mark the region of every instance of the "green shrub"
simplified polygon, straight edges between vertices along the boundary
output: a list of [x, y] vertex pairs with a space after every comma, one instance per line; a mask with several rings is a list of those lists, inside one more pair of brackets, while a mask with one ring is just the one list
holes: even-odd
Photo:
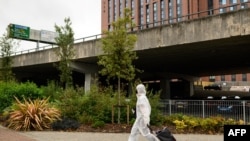
[[151, 117], [150, 124], [153, 125], [157, 125], [155, 126], [162, 125], [164, 121], [164, 116], [161, 110], [160, 109], [160, 93], [161, 93], [160, 91], [155, 93], [154, 94], [151, 90], [147, 95], [148, 98], [151, 105], [151, 115], [150, 119]]
[[38, 87], [35, 83], [31, 82], [24, 82], [26, 83], [21, 83], [17, 85], [16, 89], [16, 93], [13, 93], [13, 97], [14, 96], [20, 99], [25, 98], [33, 100], [38, 98], [42, 98], [43, 97], [42, 93], [43, 93], [41, 89], [39, 88]]
[[186, 125], [184, 120], [174, 120], [173, 122], [176, 126], [176, 128], [177, 130], [182, 132], [186, 129], [187, 125]]
[[91, 126], [91, 127], [95, 128], [99, 128], [104, 126], [105, 124], [105, 122], [104, 121], [100, 121], [98, 120], [94, 122]]
[[13, 92], [13, 88], [15, 88], [17, 84], [16, 82], [7, 82], [9, 83], [4, 82], [0, 82], [0, 104], [1, 102], [0, 107], [0, 113], [2, 113], [4, 109], [10, 106], [12, 102], [13, 100], [14, 102]]
[[36, 84], [31, 82], [19, 83], [12, 81], [14, 82], [0, 82], [0, 104], [1, 102], [0, 109], [0, 113], [2, 113], [4, 109], [8, 107], [15, 101], [14, 97], [16, 97], [19, 99], [27, 98], [32, 100], [35, 99], [41, 98], [43, 97], [42, 94], [43, 93], [41, 89], [37, 87], [37, 85]]
[[245, 123], [241, 120], [237, 121], [230, 118], [228, 119], [223, 118], [225, 117], [218, 116], [206, 118], [204, 118], [189, 116], [181, 114], [172, 114], [174, 115], [166, 116], [165, 118], [164, 125], [169, 126], [175, 126], [177, 132], [184, 133], [182, 132], [189, 133], [193, 133], [198, 132], [214, 134], [215, 133], [223, 133], [223, 126], [227, 124], [234, 125], [240, 124], [239, 125], [243, 124]]
[[59, 110], [49, 105], [48, 100], [49, 98], [41, 100], [38, 99], [33, 101], [29, 99], [29, 100], [24, 99], [24, 102], [22, 102], [16, 98], [16, 103], [13, 104], [10, 111], [9, 110], [9, 115], [7, 121], [7, 127], [8, 127], [15, 130], [42, 130], [46, 128], [50, 128], [52, 123], [57, 120], [59, 120], [61, 115]]
[[50, 101], [54, 102], [55, 101], [59, 99], [60, 99], [61, 94], [63, 91], [62, 87], [58, 86], [60, 85], [58, 84], [54, 81], [48, 81], [47, 86], [41, 86], [41, 89], [43, 93], [44, 98], [45, 97], [50, 97]]
[[82, 99], [81, 95], [78, 95], [77, 91], [71, 88], [68, 88], [61, 92], [59, 97], [56, 101], [57, 106], [60, 110], [62, 113], [62, 117], [69, 118], [69, 119], [73, 119], [77, 120], [79, 114], [83, 107], [82, 106]]
[[183, 119], [185, 123], [185, 125], [187, 125], [185, 129], [190, 132], [192, 132], [196, 130], [196, 129], [200, 127], [200, 120], [202, 119], [195, 117], [187, 116], [183, 116]]
[[88, 121], [91, 123], [94, 123], [99, 121], [103, 121], [106, 123], [111, 123], [112, 119], [111, 114], [112, 116], [112, 105], [114, 105], [116, 104], [116, 100], [114, 92], [109, 89], [111, 88], [99, 88], [96, 86], [92, 86], [90, 92], [84, 95], [83, 100], [82, 107], [84, 107], [81, 112], [82, 112], [82, 115], [92, 115], [90, 116], [85, 116], [81, 118], [81, 121], [85, 123]]
[[107, 122], [105, 123], [111, 122], [111, 111], [112, 107], [113, 99], [110, 94], [111, 93], [106, 93], [107, 90], [103, 90], [98, 88], [94, 86], [93, 85], [89, 93], [85, 94], [83, 93], [83, 89], [79, 87], [80, 88], [74, 89], [70, 88], [66, 89], [60, 94], [61, 96], [56, 101], [56, 103], [61, 110], [62, 112], [62, 116], [66, 118], [74, 119], [81, 122], [82, 123], [87, 124], [91, 124], [95, 122], [96, 121], [102, 121]]
[[202, 131], [203, 130], [206, 132], [212, 132], [216, 130], [214, 129], [216, 129], [218, 125], [218, 121], [215, 120], [211, 118], [206, 118], [204, 119], [200, 122], [201, 124]]

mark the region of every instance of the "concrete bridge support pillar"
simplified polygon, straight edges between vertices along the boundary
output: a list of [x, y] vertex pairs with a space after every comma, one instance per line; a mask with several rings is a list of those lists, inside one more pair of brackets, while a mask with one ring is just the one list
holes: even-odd
[[91, 87], [91, 85], [95, 83], [96, 76], [95, 78], [97, 71], [97, 65], [91, 64], [93, 65], [89, 64], [86, 64], [78, 62], [73, 62], [72, 61], [71, 66], [73, 69], [74, 70], [85, 74], [84, 87], [85, 93], [89, 91]]
[[94, 73], [85, 73], [85, 78], [84, 87], [85, 93], [89, 91], [90, 91], [91, 86], [94, 84], [95, 84], [95, 80], [96, 78]]
[[190, 92], [189, 96], [193, 96], [194, 94], [194, 81], [189, 81], [190, 87]]
[[162, 90], [160, 98], [161, 97], [163, 99], [170, 99], [171, 98], [170, 87], [170, 80], [168, 79], [164, 79], [166, 78], [160, 80], [160, 86]]

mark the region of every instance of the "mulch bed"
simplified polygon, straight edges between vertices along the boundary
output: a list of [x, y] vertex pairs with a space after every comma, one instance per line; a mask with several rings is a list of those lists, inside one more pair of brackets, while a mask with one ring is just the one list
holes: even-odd
[[[132, 126], [133, 125], [127, 124], [120, 124], [114, 123], [116, 124], [106, 124], [102, 127], [95, 128], [90, 125], [80, 125], [80, 127], [76, 129], [63, 130], [63, 131], [70, 132], [93, 132], [110, 133], [130, 133]], [[187, 134], [191, 133], [196, 134], [217, 134], [210, 132], [210, 133], [199, 130], [193, 131], [177, 131], [175, 127], [173, 126], [168, 126], [166, 127], [174, 134]], [[151, 126], [152, 130], [154, 131], [158, 131], [162, 129], [167, 126], [162, 126], [161, 127], [157, 126]], [[0, 125], [5, 126], [6, 126], [4, 121], [2, 118], [0, 121]], [[53, 131], [52, 127], [51, 129], [46, 129], [46, 131]]]

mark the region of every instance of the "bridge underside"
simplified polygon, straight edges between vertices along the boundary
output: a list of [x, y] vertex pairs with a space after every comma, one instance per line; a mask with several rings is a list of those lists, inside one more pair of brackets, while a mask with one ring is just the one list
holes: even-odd
[[[239, 37], [231, 37], [231, 38], [208, 41], [196, 43], [179, 45], [170, 47], [161, 47], [143, 51], [137, 52], [139, 59], [135, 63], [137, 67], [149, 73], [155, 74], [159, 72], [166, 72], [196, 76], [200, 77], [201, 76], [218, 75], [238, 73], [243, 73], [250, 72], [250, 56], [249, 58], [250, 50], [250, 36], [243, 36]], [[153, 76], [157, 78], [157, 75]]]

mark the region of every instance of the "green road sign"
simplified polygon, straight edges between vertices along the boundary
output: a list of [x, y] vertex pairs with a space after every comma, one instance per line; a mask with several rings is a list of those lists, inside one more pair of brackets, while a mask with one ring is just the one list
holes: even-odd
[[30, 35], [30, 27], [22, 26], [23, 25], [10, 24], [9, 27], [9, 37], [13, 38], [24, 39], [29, 39]]

